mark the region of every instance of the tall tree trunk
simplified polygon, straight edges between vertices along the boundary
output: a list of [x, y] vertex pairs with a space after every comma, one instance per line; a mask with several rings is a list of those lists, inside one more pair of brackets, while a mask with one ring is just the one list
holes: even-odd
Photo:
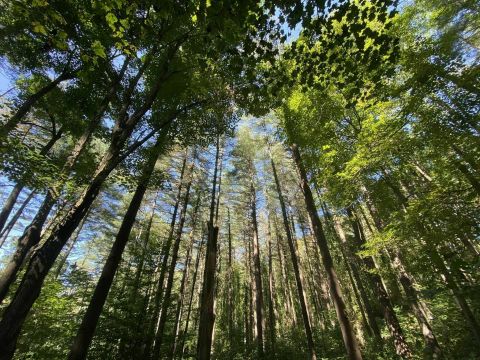
[[1, 240], [0, 241], [0, 248], [1, 248], [8, 237], [10, 232], [13, 228], [23, 212], [26, 207], [36, 194], [35, 190], [30, 192], [30, 193], [22, 203], [22, 204], [17, 210], [8, 223], [3, 229], [0, 233]]
[[60, 260], [54, 274], [54, 278], [57, 279], [60, 275], [63, 268], [72, 250], [79, 238], [79, 236], [83, 228], [85, 223], [88, 218], [88, 212], [87, 214], [83, 219], [80, 224], [73, 237], [68, 245], [64, 255], [63, 256]]
[[198, 334], [197, 349], [197, 360], [209, 360], [211, 356], [212, 338], [213, 329], [215, 321], [214, 305], [215, 297], [215, 280], [217, 256], [217, 250], [218, 228], [214, 223], [215, 213], [216, 185], [218, 167], [220, 152], [220, 139], [218, 134], [217, 136], [216, 152], [212, 187], [210, 213], [210, 218], [207, 224], [208, 235], [207, 239], [204, 272], [200, 308], [200, 318]]
[[157, 320], [159, 318], [160, 306], [163, 293], [164, 281], [171, 247], [177, 218], [178, 209], [180, 204], [182, 191], [183, 190], [185, 173], [188, 154], [186, 151], [181, 167], [178, 183], [178, 187], [172, 216], [169, 228], [169, 232], [167, 238], [164, 243], [161, 251], [162, 257], [159, 273], [159, 277], [155, 294], [154, 300], [153, 315], [149, 325], [148, 335], [146, 341], [144, 358], [148, 359], [150, 357], [151, 345], [154, 339], [151, 335], [156, 332]]
[[278, 228], [276, 217], [274, 217], [274, 224], [276, 236], [276, 247], [282, 278], [282, 286], [284, 294], [284, 311], [287, 318], [292, 324], [295, 328], [297, 322], [295, 310], [290, 290], [290, 286], [286, 272], [284, 257], [281, 244], [283, 241]]
[[[305, 249], [305, 256], [308, 268], [308, 272], [307, 276], [308, 282], [310, 289], [312, 299], [313, 297], [313, 302], [317, 316], [320, 317], [323, 311], [321, 301], [321, 297], [318, 291], [319, 285], [317, 282], [318, 278], [315, 274], [314, 267], [312, 263], [310, 255], [310, 251], [306, 235], [305, 227], [299, 218], [300, 227], [302, 234], [302, 238]], [[322, 323], [322, 320], [319, 319], [319, 323]], [[314, 318], [312, 315], [312, 324]]]
[[459, 160], [453, 159], [453, 162], [455, 166], [465, 177], [471, 185], [474, 190], [477, 194], [478, 195], [480, 195], [480, 182], [478, 178], [472, 172], [463, 162]]
[[155, 359], [159, 358], [161, 346], [163, 341], [163, 335], [171, 300], [171, 293], [175, 274], [175, 270], [177, 262], [179, 249], [186, 217], [190, 194], [190, 191], [193, 178], [193, 170], [195, 162], [195, 157], [194, 155], [189, 171], [189, 179], [187, 184], [183, 201], [183, 205], [180, 213], [179, 222], [172, 250], [166, 286], [162, 301], [162, 305], [155, 336], [154, 349], [153, 347], [152, 358]]
[[177, 349], [179, 332], [180, 324], [182, 316], [182, 311], [184, 303], [187, 282], [190, 269], [191, 258], [192, 258], [191, 254], [193, 249], [194, 241], [194, 234], [196, 227], [198, 215], [198, 211], [200, 206], [201, 198], [199, 194], [197, 200], [195, 207], [192, 219], [192, 228], [190, 232], [189, 246], [188, 247], [183, 269], [181, 282], [179, 292], [180, 300], [179, 298], [175, 314], [173, 332], [173, 344], [170, 351], [169, 358], [173, 360]]
[[368, 327], [379, 343], [380, 345], [382, 341], [380, 330], [376, 321], [374, 312], [361, 278], [360, 271], [357, 266], [359, 261], [358, 257], [353, 254], [347, 242], [346, 236], [342, 226], [338, 219], [333, 219], [325, 203], [322, 203], [323, 211], [327, 220], [332, 226], [334, 232], [335, 232], [341, 243], [340, 245], [341, 251], [346, 260], [346, 266], [348, 271], [351, 272], [353, 287], [357, 286], [359, 295], [359, 304], [362, 303], [365, 309]]
[[179, 347], [180, 351], [180, 360], [184, 359], [183, 358], [185, 347], [185, 340], [188, 334], [189, 328], [190, 318], [195, 292], [195, 288], [197, 280], [201, 255], [203, 247], [206, 234], [204, 229], [202, 234], [201, 241], [198, 247], [196, 256], [194, 272], [193, 274], [190, 294], [189, 298], [189, 302], [187, 310], [185, 326], [183, 331], [182, 340]]
[[[253, 235], [252, 239], [253, 259], [253, 263], [255, 287], [255, 297], [256, 329], [256, 342], [258, 355], [259, 359], [264, 357], [264, 350], [263, 331], [264, 327], [263, 312], [263, 287], [262, 282], [259, 244], [258, 233], [258, 227], [256, 209], [256, 192], [254, 182], [255, 177], [252, 174], [250, 188], [250, 208], [251, 223]], [[253, 173], [253, 164], [251, 164], [252, 173]]]
[[353, 286], [357, 285], [359, 295], [359, 303], [363, 303], [367, 319], [367, 323], [371, 332], [380, 344], [382, 340], [380, 330], [377, 324], [373, 310], [369, 299], [360, 276], [360, 272], [357, 266], [358, 259], [351, 253], [347, 243], [346, 236], [340, 223], [336, 218], [335, 225], [336, 232], [341, 242], [342, 253], [345, 259], [347, 267], [351, 273]]
[[312, 229], [318, 244], [327, 276], [331, 297], [334, 304], [343, 339], [349, 358], [357, 360], [362, 359], [361, 352], [354, 333], [353, 328], [347, 315], [346, 308], [336, 274], [324, 232], [317, 211], [308, 181], [307, 175], [302, 162], [299, 150], [296, 144], [292, 144], [292, 148], [293, 157], [297, 167], [301, 182], [301, 186], [310, 220]]
[[425, 357], [430, 359], [439, 359], [443, 358], [442, 352], [431, 326], [428, 321], [427, 316], [424, 311], [425, 305], [419, 297], [414, 286], [414, 280], [406, 270], [403, 264], [400, 251], [398, 249], [393, 251], [393, 265], [397, 272], [401, 284], [405, 292], [408, 303], [419, 324], [425, 343]]
[[230, 217], [230, 210], [231, 209], [227, 208], [228, 232], [228, 304], [227, 308], [228, 316], [228, 335], [230, 351], [232, 351], [233, 343], [233, 318], [235, 302], [234, 301], [234, 294], [233, 292], [234, 288], [233, 284], [233, 280], [232, 247], [231, 220]]
[[[425, 344], [425, 355], [437, 359], [442, 358], [442, 352], [432, 328], [423, 309], [427, 308], [426, 304], [420, 299], [414, 286], [414, 279], [407, 271], [401, 258], [401, 251], [398, 249], [394, 249], [393, 253], [387, 252], [402, 287], [404, 289], [409, 306], [416, 318], [423, 336]], [[374, 221], [375, 226], [378, 231], [382, 231], [384, 225], [379, 216], [376, 209], [371, 200], [368, 192], [364, 188], [367, 206]], [[403, 194], [399, 188], [394, 184], [392, 180], [388, 179], [387, 184], [394, 193], [400, 203], [401, 208], [405, 213], [408, 206], [408, 200]]]
[[135, 302], [135, 300], [138, 295], [138, 291], [140, 284], [141, 277], [144, 271], [145, 263], [145, 257], [147, 253], [147, 249], [150, 241], [151, 233], [157, 205], [158, 198], [161, 191], [157, 191], [152, 206], [151, 213], [146, 226], [145, 235], [143, 236], [142, 251], [140, 261], [136, 268], [132, 291], [131, 302]]
[[[383, 281], [376, 271], [378, 270], [374, 259], [370, 256], [362, 258], [366, 267], [370, 272], [370, 278], [373, 284], [375, 292], [379, 300], [379, 303], [382, 309], [383, 315], [390, 333], [393, 339], [396, 351], [398, 355], [404, 358], [411, 358], [411, 353], [404, 337], [402, 329]], [[351, 209], [347, 207], [347, 213], [351, 222], [356, 242], [359, 247], [363, 246], [365, 244], [365, 240], [361, 235], [364, 229], [361, 229], [361, 225], [353, 216]]]
[[164, 145], [165, 138], [160, 134], [154, 147], [151, 152], [131, 201], [118, 232], [107, 259], [88, 307], [76, 336], [67, 359], [74, 360], [85, 359], [100, 316], [116, 272], [122, 257], [123, 252], [127, 243], [144, 195], [146, 191], [150, 178], [154, 170], [155, 165]]
[[276, 342], [276, 313], [274, 295], [275, 297], [275, 283], [273, 265], [272, 238], [270, 220], [267, 214], [267, 220], [268, 222], [267, 227], [268, 257], [268, 274], [269, 284], [268, 291], [269, 298], [268, 296], [269, 319], [270, 341], [270, 347], [269, 352], [275, 359], [276, 350], [275, 346]]
[[3, 230], [4, 226], [6, 223], [10, 214], [14, 207], [16, 203], [18, 197], [23, 189], [23, 182], [19, 181], [14, 186], [12, 190], [7, 198], [4, 203], [2, 208], [0, 212], [0, 231]]
[[298, 297], [300, 302], [304, 327], [309, 353], [309, 358], [312, 360], [316, 360], [315, 346], [314, 345], [309, 313], [304, 288], [303, 281], [298, 261], [298, 257], [293, 238], [288, 221], [288, 216], [281, 188], [273, 158], [271, 158], [271, 164], [279, 200], [281, 207], [285, 231], [290, 252], [297, 288]]

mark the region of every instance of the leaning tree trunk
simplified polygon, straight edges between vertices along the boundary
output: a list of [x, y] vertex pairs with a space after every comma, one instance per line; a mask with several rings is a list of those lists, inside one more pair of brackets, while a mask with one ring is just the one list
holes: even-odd
[[60, 260], [55, 271], [54, 276], [55, 279], [58, 279], [67, 260], [72, 250], [79, 238], [81, 232], [87, 219], [88, 219], [88, 212], [87, 215], [84, 217], [70, 242], [68, 245], [64, 255], [63, 256]]
[[[417, 291], [413, 285], [414, 281], [413, 277], [406, 270], [401, 259], [401, 251], [398, 249], [394, 249], [393, 254], [387, 251], [387, 253], [394, 268], [401, 285], [405, 292], [407, 301], [411, 309], [417, 320], [425, 342], [425, 355], [437, 359], [442, 357], [442, 352], [432, 328], [423, 310], [426, 306], [418, 296]], [[390, 188], [397, 198], [403, 211], [406, 212], [408, 205], [408, 199], [396, 185], [392, 181], [384, 169], [383, 173], [387, 184]], [[379, 232], [383, 229], [384, 225], [380, 218], [374, 205], [371, 200], [368, 192], [364, 189], [367, 206], [374, 220], [375, 226]]]
[[274, 225], [276, 236], [276, 245], [277, 254], [279, 262], [280, 270], [282, 277], [282, 287], [284, 295], [284, 314], [287, 318], [290, 323], [295, 327], [297, 322], [296, 316], [295, 307], [293, 303], [292, 295], [290, 290], [290, 286], [286, 272], [285, 266], [283, 249], [281, 245], [283, 239], [279, 231], [276, 218], [274, 215]]
[[333, 219], [325, 204], [322, 204], [323, 211], [328, 222], [340, 241], [340, 249], [345, 262], [345, 266], [356, 298], [362, 315], [363, 321], [365, 322], [367, 331], [371, 337], [373, 334], [380, 345], [382, 340], [379, 328], [376, 322], [375, 315], [361, 278], [360, 276], [360, 272], [357, 266], [358, 259], [354, 255], [349, 247], [345, 233], [342, 226], [337, 218]]
[[90, 302], [68, 356], [69, 360], [77, 360], [86, 359], [89, 347], [92, 339], [101, 313], [118, 267], [135, 221], [136, 216], [147, 188], [148, 184], [164, 142], [164, 137], [160, 135], [157, 142], [152, 150], [136, 189], [113, 244]]
[[[414, 280], [406, 270], [401, 259], [401, 254], [398, 249], [393, 251], [393, 260], [392, 258], [393, 265], [397, 272], [399, 280], [405, 292], [406, 297], [410, 307], [418, 322], [425, 342], [425, 358], [438, 359], [443, 358], [442, 352], [432, 328], [423, 309], [425, 306], [422, 301], [418, 296], [417, 291], [414, 286]], [[390, 252], [388, 256], [392, 256]]]
[[337, 276], [334, 267], [332, 258], [328, 246], [327, 241], [317, 211], [308, 181], [307, 175], [302, 162], [300, 153], [296, 144], [292, 144], [292, 150], [293, 156], [300, 178], [300, 183], [312, 228], [319, 247], [322, 259], [323, 265], [325, 269], [330, 290], [331, 297], [334, 304], [343, 339], [349, 358], [357, 360], [362, 359], [361, 352], [354, 333], [352, 325], [347, 315], [346, 308], [342, 295]]
[[274, 161], [271, 157], [271, 163], [277, 192], [281, 207], [285, 231], [290, 252], [297, 287], [298, 297], [300, 302], [302, 315], [309, 353], [309, 358], [312, 360], [316, 360], [316, 356], [310, 320], [304, 288], [298, 260], [298, 257], [290, 227], [288, 221], [288, 217], [284, 200]]

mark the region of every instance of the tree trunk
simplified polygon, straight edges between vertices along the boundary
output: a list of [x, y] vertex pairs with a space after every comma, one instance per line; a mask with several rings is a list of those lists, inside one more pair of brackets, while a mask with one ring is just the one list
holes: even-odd
[[281, 245], [283, 239], [280, 234], [275, 216], [274, 218], [274, 222], [276, 237], [276, 247], [282, 278], [282, 286], [284, 294], [284, 309], [285, 315], [290, 323], [295, 327], [297, 322], [295, 310], [290, 290], [290, 286], [286, 272], [284, 260], [284, 256]]
[[417, 292], [413, 284], [414, 282], [413, 278], [408, 274], [401, 259], [401, 254], [399, 250], [395, 250], [393, 254], [393, 265], [396, 270], [401, 284], [405, 292], [408, 303], [419, 324], [425, 343], [425, 357], [429, 359], [439, 359], [443, 358], [442, 352], [425, 313], [423, 309], [425, 306], [420, 298], [418, 297]]
[[66, 250], [64, 255], [60, 260], [58, 265], [55, 271], [54, 278], [56, 279], [59, 277], [62, 270], [74, 246], [78, 240], [80, 234], [86, 221], [88, 218], [88, 212], [87, 214], [83, 219], [80, 224], [73, 238], [70, 242]]
[[0, 141], [2, 141], [16, 126], [28, 113], [35, 104], [44, 96], [57, 87], [57, 85], [66, 80], [74, 78], [76, 73], [64, 71], [56, 78], [33, 94], [30, 95], [16, 111], [7, 121], [0, 130]]
[[149, 325], [149, 329], [145, 347], [145, 358], [147, 359], [150, 357], [151, 345], [153, 341], [151, 334], [155, 334], [156, 330], [157, 320], [159, 316], [160, 306], [162, 298], [165, 275], [168, 263], [169, 254], [173, 239], [178, 210], [180, 204], [186, 167], [188, 153], [186, 153], [183, 160], [180, 172], [177, 192], [168, 234], [167, 238], [163, 245], [161, 253], [162, 253], [162, 261], [160, 267], [160, 273], [155, 294], [153, 311], [153, 315]]
[[2, 208], [0, 212], [0, 231], [3, 230], [4, 226], [6, 223], [8, 218], [16, 203], [17, 199], [21, 192], [23, 188], [23, 183], [19, 181], [14, 186], [12, 190], [7, 198], [4, 203]]
[[234, 291], [233, 284], [233, 278], [232, 255], [232, 241], [231, 226], [230, 211], [227, 207], [228, 229], [228, 289], [228, 304], [227, 308], [228, 316], [228, 335], [230, 350], [231, 352], [233, 345], [233, 319], [234, 309], [235, 303], [233, 298], [234, 296], [233, 289]]
[[17, 211], [15, 213], [12, 218], [0, 233], [1, 240], [0, 241], [0, 248], [2, 247], [5, 241], [8, 237], [10, 232], [20, 217], [24, 210], [31, 200], [36, 194], [36, 192], [35, 191], [31, 191]]
[[281, 207], [285, 231], [290, 252], [294, 272], [297, 288], [298, 298], [299, 298], [307, 343], [309, 354], [309, 358], [312, 360], [316, 360], [316, 356], [310, 320], [310, 315], [308, 310], [303, 281], [298, 261], [298, 256], [289, 224], [288, 220], [288, 216], [280, 184], [277, 173], [275, 163], [271, 157], [271, 164], [279, 200]]
[[191, 254], [193, 249], [194, 241], [194, 234], [196, 227], [198, 214], [198, 210], [200, 206], [201, 197], [199, 194], [197, 200], [195, 207], [192, 220], [192, 228], [190, 232], [189, 246], [188, 247], [186, 257], [184, 264], [184, 268], [182, 273], [182, 277], [179, 292], [180, 298], [178, 302], [175, 314], [173, 333], [173, 344], [170, 351], [169, 358], [172, 360], [174, 359], [177, 348], [178, 342], [179, 331], [182, 314], [183, 305], [185, 297], [186, 286], [190, 269], [191, 258]]
[[[378, 270], [374, 259], [370, 256], [363, 258], [363, 262], [370, 273], [370, 278], [373, 284], [375, 292], [379, 300], [379, 303], [382, 309], [383, 315], [390, 333], [394, 341], [395, 348], [398, 355], [404, 358], [411, 358], [411, 352], [404, 337], [402, 329], [397, 317], [389, 296], [382, 279], [376, 271]], [[347, 213], [351, 222], [356, 242], [359, 247], [362, 247], [365, 243], [365, 239], [363, 239], [361, 235], [363, 231], [360, 224], [353, 216], [351, 209], [347, 207]]]
[[175, 273], [175, 269], [177, 262], [180, 243], [186, 218], [188, 204], [189, 202], [190, 192], [193, 176], [193, 171], [195, 160], [195, 155], [189, 170], [189, 179], [187, 184], [183, 201], [183, 206], [180, 213], [179, 222], [172, 251], [166, 286], [163, 298], [161, 310], [155, 335], [155, 341], [152, 356], [153, 360], [159, 358], [161, 346], [163, 341], [163, 334], [166, 322], [171, 299], [171, 294]]
[[275, 358], [276, 351], [275, 347], [276, 339], [276, 313], [274, 297], [275, 295], [275, 285], [273, 269], [273, 263], [272, 240], [271, 229], [269, 216], [267, 216], [268, 226], [267, 230], [268, 250], [268, 261], [269, 297], [268, 296], [269, 304], [268, 303], [269, 311], [269, 317], [270, 339], [270, 346], [269, 353]]
[[[38, 249], [32, 257], [21, 283], [12, 301], [5, 311], [0, 325], [0, 360], [9, 359], [13, 356], [16, 342], [22, 325], [30, 309], [40, 293], [43, 282], [61, 250], [84, 216], [100, 192], [101, 187], [108, 176], [123, 158], [120, 153], [125, 143], [142, 117], [150, 108], [160, 87], [155, 85], [143, 106], [128, 118], [124, 118], [117, 123], [114, 129], [110, 145], [103, 157], [87, 188], [77, 201], [64, 220], [58, 225], [47, 239], [42, 247]], [[175, 115], [164, 122], [163, 127], [171, 123]], [[131, 147], [130, 152], [136, 149]]]
[[[264, 328], [263, 311], [263, 287], [262, 282], [259, 244], [258, 233], [258, 227], [256, 209], [256, 191], [254, 185], [254, 176], [252, 176], [250, 186], [250, 202], [251, 212], [250, 212], [252, 224], [253, 238], [253, 261], [255, 288], [255, 301], [256, 323], [256, 341], [258, 357], [263, 359], [264, 355], [263, 330]], [[252, 168], [253, 164], [251, 164]]]
[[160, 135], [148, 159], [139, 182], [118, 232], [93, 294], [93, 295], [76, 336], [67, 359], [74, 360], [86, 359], [88, 349], [94, 334], [98, 321], [116, 272], [122, 257], [123, 252], [128, 241], [138, 211], [145, 193], [159, 155], [162, 150], [165, 138]]
[[477, 178], [464, 163], [459, 160], [453, 159], [453, 162], [455, 166], [465, 177], [471, 185], [474, 190], [477, 194], [478, 195], [480, 195], [480, 182]]
[[198, 247], [196, 256], [195, 265], [195, 269], [193, 274], [190, 294], [188, 307], [187, 310], [185, 326], [183, 332], [182, 339], [181, 343], [179, 347], [180, 351], [180, 360], [184, 359], [183, 358], [185, 347], [185, 340], [188, 334], [190, 319], [191, 311], [195, 293], [195, 287], [198, 275], [199, 265], [203, 246], [205, 237], [205, 231], [203, 231], [201, 241]]
[[215, 319], [214, 307], [215, 293], [217, 252], [218, 226], [214, 225], [215, 210], [216, 188], [217, 175], [220, 150], [220, 142], [219, 135], [217, 135], [216, 153], [213, 180], [212, 183], [212, 189], [210, 211], [210, 218], [207, 227], [208, 233], [206, 249], [204, 272], [200, 308], [200, 318], [198, 334], [197, 351], [197, 360], [209, 360], [211, 355], [212, 340], [212, 336]]
[[342, 228], [340, 224], [336, 222], [335, 226], [337, 230], [337, 233], [342, 242], [342, 252], [347, 262], [346, 266], [351, 272], [353, 286], [357, 285], [360, 299], [359, 298], [359, 303], [363, 303], [365, 310], [366, 315], [368, 319], [367, 323], [369, 326], [371, 332], [375, 337], [380, 344], [382, 340], [381, 334], [369, 299], [360, 276], [360, 272], [357, 266], [357, 259], [351, 254], [346, 243], [346, 238]]
[[370, 335], [374, 335], [378, 343], [381, 344], [382, 340], [380, 330], [376, 321], [375, 315], [360, 275], [360, 271], [357, 266], [359, 260], [351, 251], [348, 245], [345, 233], [338, 219], [333, 219], [325, 203], [323, 209], [326, 219], [332, 226], [341, 243], [340, 246], [341, 251], [345, 259], [347, 271], [351, 277], [352, 286], [358, 300], [359, 306], [361, 309], [363, 304], [365, 314], [362, 315], [368, 327]]
[[[4, 204], [2, 209], [0, 212], [0, 232], [2, 231], [6, 223], [8, 218], [12, 211], [16, 203], [18, 197], [24, 187], [24, 180], [19, 180], [15, 185]], [[43, 146], [39, 152], [39, 154], [43, 156], [47, 155], [50, 150], [61, 137], [63, 135], [64, 131], [63, 127], [58, 130], [59, 131], [54, 132], [52, 136], [48, 142]]]
[[[18, 245], [15, 253], [7, 265], [0, 280], [0, 303], [2, 302], [22, 265], [27, 255], [31, 249], [39, 243], [42, 233], [42, 229], [46, 221], [51, 210], [57, 201], [65, 183], [63, 180], [61, 183], [48, 189], [45, 197], [37, 213], [31, 223], [24, 231], [22, 235], [18, 240]], [[130, 129], [120, 129], [112, 135], [112, 143], [102, 161], [98, 166], [94, 176], [98, 177], [98, 183], [92, 182], [91, 186], [82, 194], [85, 195], [90, 191], [95, 194], [93, 198], [84, 197], [88, 206], [80, 212], [80, 220], [75, 219], [76, 224], [72, 223], [73, 227], [67, 236], [65, 242], [70, 236], [78, 225], [97, 195], [103, 182], [116, 165], [114, 153], [119, 154], [120, 150], [128, 135], [133, 131], [133, 127]], [[118, 78], [112, 84], [107, 95], [103, 100], [98, 111], [90, 123], [76, 143], [71, 153], [67, 159], [62, 169], [62, 175], [66, 175], [70, 173], [82, 153], [86, 147], [94, 131], [100, 123], [102, 118], [108, 107], [108, 105], [114, 96], [120, 81], [126, 69], [127, 59]], [[82, 201], [82, 196], [78, 201], [76, 205], [80, 205]], [[126, 132], [123, 136], [119, 135], [123, 132]], [[115, 144], [116, 139], [119, 143]]]
[[354, 333], [353, 328], [348, 318], [345, 304], [343, 300], [341, 291], [328, 246], [318, 214], [312, 194], [308, 182], [307, 175], [303, 166], [299, 150], [297, 146], [293, 143], [292, 148], [293, 157], [299, 173], [301, 182], [301, 186], [310, 220], [312, 229], [318, 244], [327, 276], [331, 297], [334, 304], [343, 339], [349, 358], [358, 360], [363, 358]]

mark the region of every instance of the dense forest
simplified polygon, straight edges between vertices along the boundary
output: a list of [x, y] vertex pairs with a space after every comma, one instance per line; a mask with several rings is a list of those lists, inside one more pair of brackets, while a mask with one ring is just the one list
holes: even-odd
[[480, 359], [480, 2], [471, 0], [0, 0], [0, 360], [55, 359], [311, 359]]

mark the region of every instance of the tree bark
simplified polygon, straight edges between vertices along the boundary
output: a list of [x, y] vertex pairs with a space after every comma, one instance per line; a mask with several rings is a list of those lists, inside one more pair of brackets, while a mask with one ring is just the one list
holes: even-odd
[[366, 316], [364, 315], [364, 321], [366, 320], [370, 334], [375, 336], [375, 337], [380, 345], [382, 341], [380, 330], [376, 321], [375, 315], [360, 275], [360, 271], [357, 266], [358, 260], [352, 253], [348, 245], [346, 237], [342, 227], [338, 219], [333, 219], [325, 203], [324, 205], [324, 212], [328, 221], [333, 224], [333, 229], [340, 240], [341, 244], [340, 245], [341, 251], [346, 261], [347, 270], [352, 278], [352, 286], [357, 294], [355, 284], [358, 289], [358, 295], [357, 295], [359, 306], [363, 303], [364, 309]]
[[276, 355], [276, 346], [275, 348], [276, 340], [276, 313], [274, 295], [275, 297], [275, 283], [273, 267], [272, 237], [271, 230], [270, 220], [268, 214], [267, 216], [268, 226], [267, 230], [268, 252], [268, 263], [269, 295], [268, 299], [269, 303], [268, 305], [269, 309], [269, 318], [270, 340], [270, 347], [269, 352], [274, 358]]
[[282, 278], [282, 286], [284, 294], [284, 311], [288, 321], [292, 323], [295, 327], [297, 322], [295, 310], [290, 289], [290, 285], [286, 273], [284, 258], [281, 243], [284, 241], [280, 234], [275, 216], [274, 218], [274, 224], [276, 236], [276, 247]]
[[232, 350], [233, 344], [233, 319], [234, 309], [235, 303], [233, 298], [234, 294], [233, 280], [232, 245], [231, 223], [230, 214], [230, 210], [231, 209], [227, 208], [228, 232], [228, 280], [229, 278], [228, 287], [228, 305], [227, 309], [228, 315], [228, 335], [230, 350]]
[[401, 254], [398, 249], [393, 251], [393, 265], [397, 272], [401, 284], [405, 292], [408, 303], [419, 324], [425, 343], [425, 357], [431, 359], [439, 359], [443, 358], [442, 352], [435, 335], [424, 311], [425, 304], [422, 304], [422, 300], [418, 296], [417, 292], [414, 286], [414, 280], [406, 270], [401, 259]]
[[60, 260], [58, 265], [55, 271], [54, 278], [56, 279], [59, 277], [62, 270], [72, 250], [79, 238], [79, 236], [87, 219], [88, 219], [88, 213], [83, 219], [78, 228], [73, 238], [70, 242], [63, 256]]
[[299, 150], [296, 144], [291, 145], [294, 161], [297, 167], [301, 182], [301, 187], [304, 197], [312, 228], [320, 250], [324, 267], [326, 272], [332, 300], [334, 304], [343, 339], [349, 358], [357, 360], [362, 359], [361, 352], [354, 333], [353, 328], [347, 315], [346, 308], [333, 264], [325, 235], [320, 221], [304, 167], [301, 158]]

